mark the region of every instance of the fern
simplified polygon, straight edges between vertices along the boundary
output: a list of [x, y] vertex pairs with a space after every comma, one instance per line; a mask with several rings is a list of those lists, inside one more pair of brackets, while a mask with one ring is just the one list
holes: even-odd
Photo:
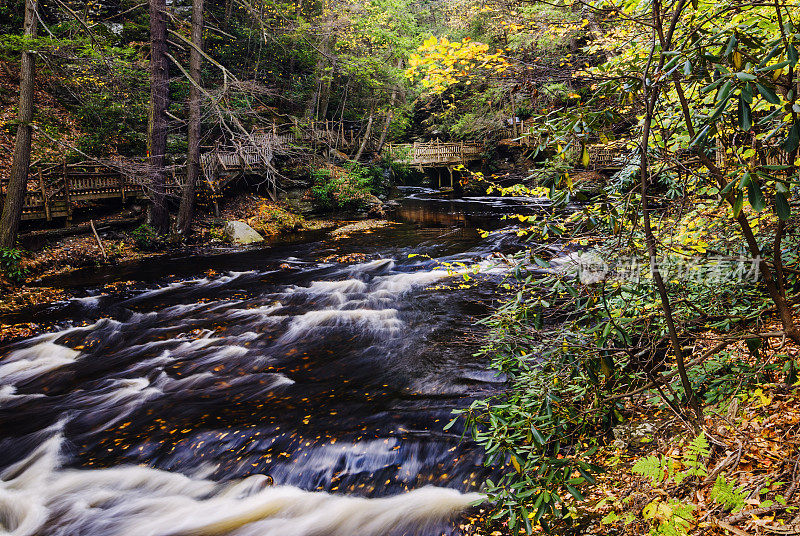
[[683, 464], [688, 468], [683, 473], [687, 476], [707, 476], [707, 472], [704, 459], [710, 454], [710, 447], [702, 431], [696, 438], [689, 443], [687, 450], [684, 455]]
[[693, 522], [695, 505], [689, 504], [683, 504], [679, 501], [673, 500], [669, 503], [672, 509], [672, 516], [668, 518], [657, 527], [655, 534], [662, 534], [665, 536], [687, 536], [689, 530], [692, 526]]
[[661, 482], [666, 478], [665, 471], [665, 460], [654, 455], [652, 455], [639, 459], [631, 468], [632, 472], [639, 475], [650, 479], [653, 486]]
[[642, 515], [645, 520], [649, 520], [653, 522], [649, 534], [653, 536], [687, 536], [693, 522], [695, 505], [691, 504], [684, 504], [678, 500], [672, 499], [668, 502], [664, 502], [659, 499], [657, 499], [647, 505], [643, 510]]
[[737, 488], [727, 481], [724, 475], [720, 475], [716, 480], [714, 485], [711, 490], [710, 497], [717, 502], [721, 504], [726, 508], [735, 512], [742, 509], [745, 505], [745, 497], [741, 489]]

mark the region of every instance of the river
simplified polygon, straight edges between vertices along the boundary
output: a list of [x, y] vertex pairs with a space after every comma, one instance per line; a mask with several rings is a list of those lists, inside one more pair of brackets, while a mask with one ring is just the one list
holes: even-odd
[[12, 535], [103, 536], [230, 535], [239, 536], [457, 534], [458, 515], [481, 497], [478, 492], [490, 469], [484, 468], [482, 451], [456, 426], [444, 432], [452, 410], [504, 389], [504, 382], [475, 354], [485, 334], [473, 322], [488, 312], [506, 268], [495, 255], [522, 247], [514, 233], [496, 233], [482, 239], [476, 228], [498, 223], [500, 214], [533, 211], [539, 200], [483, 198], [443, 199], [422, 188], [406, 188], [396, 223], [367, 233], [213, 255], [172, 257], [74, 274], [55, 283], [71, 287], [76, 298], [23, 312], [29, 319], [52, 327], [45, 334], [0, 346], [0, 527]]

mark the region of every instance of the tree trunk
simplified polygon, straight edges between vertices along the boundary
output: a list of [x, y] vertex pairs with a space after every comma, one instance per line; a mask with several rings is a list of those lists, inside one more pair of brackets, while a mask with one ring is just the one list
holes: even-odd
[[150, 66], [151, 91], [148, 136], [151, 198], [152, 202], [148, 216], [149, 222], [161, 235], [169, 230], [169, 215], [167, 211], [165, 196], [165, 159], [167, 136], [167, 118], [166, 113], [169, 102], [168, 67], [166, 53], [166, 31], [167, 27], [166, 0], [150, 0], [151, 61]]
[[[390, 109], [387, 113], [382, 131], [376, 149], [376, 154], [379, 156], [382, 149], [385, 143], [391, 123], [393, 119], [393, 109]], [[395, 87], [392, 92], [390, 103], [390, 107], [393, 108], [396, 102], [397, 90]]]
[[327, 115], [330, 99], [331, 89], [334, 71], [335, 71], [335, 61], [329, 69], [326, 69], [326, 73], [324, 78], [321, 83], [320, 97], [316, 114], [318, 121], [324, 121]]
[[305, 118], [313, 121], [320, 120], [324, 120], [324, 116], [320, 113], [324, 105], [325, 113], [327, 113], [327, 101], [329, 97], [332, 72], [333, 72], [333, 65], [329, 66], [329, 57], [331, 54], [333, 36], [327, 34], [320, 43], [319, 57], [315, 66], [316, 88], [312, 94], [306, 107]]
[[[0, 247], [11, 248], [15, 246], [25, 195], [30, 164], [32, 129], [31, 123], [33, 118], [34, 104], [35, 56], [32, 51], [23, 51], [21, 61], [20, 84], [20, 95], [17, 131], [11, 171], [2, 212], [0, 216]], [[24, 35], [31, 38], [35, 38], [37, 34], [37, 20], [36, 16], [37, 0], [26, 0], [25, 5]]]
[[[641, 155], [640, 168], [640, 187], [642, 211], [646, 245], [653, 278], [661, 303], [671, 345], [675, 354], [677, 371], [688, 403], [694, 412], [692, 424], [696, 427], [702, 422], [702, 407], [693, 389], [686, 370], [685, 358], [675, 324], [673, 312], [668, 292], [659, 268], [656, 241], [651, 224], [648, 202], [650, 181], [648, 148], [652, 123], [661, 88], [657, 86], [648, 87], [646, 81], [649, 73], [645, 72], [643, 79], [643, 87], [647, 90], [646, 107], [640, 146]], [[661, 3], [657, 0], [652, 7], [654, 28], [658, 34], [662, 50], [655, 71], [660, 71], [665, 62], [664, 52], [670, 49], [674, 30], [686, 0], [678, 0], [666, 38], [662, 24]], [[651, 59], [656, 53], [656, 42], [654, 37], [651, 52]]]
[[[397, 86], [393, 86], [390, 102], [390, 108], [387, 114], [382, 132], [376, 149], [376, 153], [379, 157], [381, 151], [385, 143], [390, 125], [393, 118], [393, 109], [396, 103], [398, 92]], [[395, 67], [399, 69], [401, 65], [399, 58]]]
[[190, 83], [187, 163], [187, 176], [182, 195], [178, 218], [178, 232], [182, 234], [188, 234], [194, 211], [196, 183], [200, 174], [200, 156], [199, 152], [201, 115], [200, 108], [200, 93], [202, 56], [200, 52], [202, 48], [203, 14], [203, 0], [193, 0], [192, 23], [192, 42], [197, 46], [190, 49], [190, 75], [193, 82]]
[[355, 163], [359, 161], [365, 148], [368, 143], [372, 128], [373, 120], [373, 113], [371, 110], [368, 120], [363, 140], [356, 155], [355, 155], [354, 159]]

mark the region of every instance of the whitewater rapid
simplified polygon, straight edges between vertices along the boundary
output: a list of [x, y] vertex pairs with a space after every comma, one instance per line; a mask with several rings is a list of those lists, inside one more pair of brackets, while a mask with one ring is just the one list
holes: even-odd
[[0, 534], [19, 536], [159, 536], [198, 535], [267, 536], [441, 534], [456, 515], [480, 500], [482, 452], [463, 440], [459, 431], [441, 432], [453, 408], [462, 407], [476, 388], [492, 389], [496, 382], [483, 373], [483, 363], [464, 364], [461, 356], [437, 350], [437, 337], [464, 316], [452, 295], [430, 290], [450, 279], [503, 272], [486, 256], [471, 255], [448, 265], [406, 257], [380, 258], [354, 265], [292, 260], [304, 270], [282, 271], [271, 267], [184, 279], [117, 296], [99, 293], [73, 301], [84, 321], [0, 349], [0, 468]]
[[79, 470], [62, 468], [60, 462], [63, 439], [55, 429], [51, 435], [27, 457], [0, 472], [0, 524], [3, 534], [18, 536], [50, 535], [55, 536], [203, 536], [222, 535], [245, 536], [308, 536], [322, 534], [338, 536], [424, 533], [426, 528], [442, 522], [482, 497], [476, 493], [460, 493], [451, 489], [424, 487], [393, 497], [369, 499], [304, 491], [292, 486], [269, 486], [265, 476], [256, 475], [222, 484], [205, 479], [139, 466], [126, 466], [104, 469]]

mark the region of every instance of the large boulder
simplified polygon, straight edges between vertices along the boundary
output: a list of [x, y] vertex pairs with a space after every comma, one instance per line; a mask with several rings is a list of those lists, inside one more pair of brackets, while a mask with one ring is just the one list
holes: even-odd
[[225, 231], [226, 235], [232, 243], [237, 244], [244, 245], [262, 242], [264, 239], [258, 232], [244, 222], [236, 221], [230, 221], [226, 224]]

